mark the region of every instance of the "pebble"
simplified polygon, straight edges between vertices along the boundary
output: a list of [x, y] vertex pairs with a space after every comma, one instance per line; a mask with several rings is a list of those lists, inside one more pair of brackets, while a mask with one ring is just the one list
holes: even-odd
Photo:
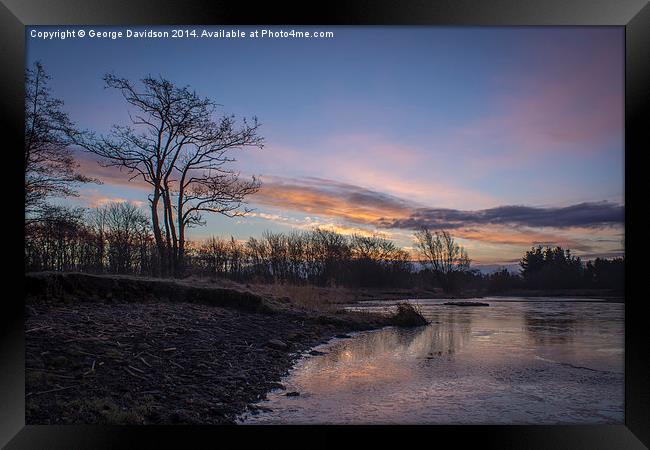
[[277, 339], [270, 339], [266, 344], [268, 347], [279, 350], [286, 350], [288, 347], [288, 345], [282, 341]]

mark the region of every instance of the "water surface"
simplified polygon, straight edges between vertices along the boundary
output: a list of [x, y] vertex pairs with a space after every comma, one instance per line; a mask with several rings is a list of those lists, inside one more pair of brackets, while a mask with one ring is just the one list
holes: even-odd
[[[489, 307], [460, 307], [442, 305], [446, 300], [413, 300], [432, 324], [412, 329], [387, 328], [355, 334], [351, 339], [336, 339], [315, 349], [328, 353], [320, 356], [307, 356], [299, 361], [283, 382], [287, 389], [272, 391], [260, 405], [271, 410], [241, 417], [241, 423], [306, 424], [310, 423], [351, 424], [540, 424], [578, 423], [623, 423], [624, 368], [624, 304], [618, 303], [550, 298], [483, 298]], [[363, 302], [349, 308], [376, 311], [390, 311], [390, 302]], [[287, 396], [286, 392], [299, 392], [300, 396]]]

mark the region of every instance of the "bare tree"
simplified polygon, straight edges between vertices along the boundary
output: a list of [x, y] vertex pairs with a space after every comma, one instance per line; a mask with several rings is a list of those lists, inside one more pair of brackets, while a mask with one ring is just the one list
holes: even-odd
[[369, 236], [365, 236], [357, 234], [353, 234], [350, 239], [350, 243], [354, 257], [361, 260], [382, 261], [389, 261], [395, 258], [401, 257], [398, 247], [392, 242], [376, 235]]
[[[183, 133], [186, 143], [174, 162], [174, 173], [179, 178], [175, 184], [176, 212], [178, 232], [178, 244], [175, 250], [176, 264], [182, 272], [184, 258], [186, 235], [186, 227], [203, 224], [202, 213], [206, 212], [222, 214], [231, 217], [244, 215], [251, 210], [244, 207], [245, 198], [259, 189], [261, 183], [254, 177], [249, 180], [242, 180], [239, 173], [227, 167], [227, 163], [235, 161], [226, 154], [231, 150], [248, 146], [263, 147], [263, 139], [257, 135], [259, 124], [255, 118], [251, 124], [244, 120], [241, 128], [236, 128], [232, 117], [222, 117], [218, 123], [210, 120], [195, 127], [190, 127]], [[211, 118], [213, 104], [206, 112], [206, 117]], [[169, 199], [172, 193], [168, 185], [166, 193]]]
[[[148, 77], [142, 80], [143, 90], [139, 91], [134, 84], [128, 80], [109, 74], [104, 77], [106, 87], [119, 90], [126, 101], [135, 112], [130, 114], [131, 126], [114, 126], [111, 135], [98, 137], [91, 135], [79, 142], [81, 146], [102, 158], [101, 164], [107, 167], [112, 166], [125, 169], [132, 179], [138, 178], [152, 186], [152, 193], [149, 198], [153, 232], [159, 256], [159, 268], [165, 272], [168, 246], [164, 239], [159, 217], [160, 201], [164, 199], [164, 180], [173, 167], [171, 160], [178, 147], [177, 139], [187, 118], [197, 118], [201, 105], [187, 100], [193, 98], [189, 90], [175, 88], [169, 81]], [[167, 215], [163, 224], [169, 234]], [[163, 205], [163, 213], [167, 213], [168, 205]]]
[[68, 208], [45, 203], [39, 211], [40, 219], [28, 222], [25, 227], [25, 262], [27, 270], [78, 270], [80, 260], [79, 256], [87, 242], [82, 208]]
[[142, 267], [147, 261], [141, 261], [142, 253], [142, 247], [147, 245], [150, 232], [147, 218], [139, 208], [132, 203], [114, 202], [98, 208], [93, 211], [91, 219], [95, 226], [95, 232], [101, 240], [100, 247], [103, 255], [106, 251], [108, 270], [113, 273], [136, 273], [142, 271]]
[[417, 248], [423, 260], [431, 269], [445, 291], [447, 292], [453, 289], [454, 274], [458, 272], [463, 272], [468, 270], [470, 266], [470, 260], [465, 249], [457, 243], [453, 237], [447, 231], [443, 230], [432, 233], [429, 229], [425, 227], [415, 233], [416, 243]]
[[[104, 78], [107, 87], [119, 90], [132, 109], [130, 126], [115, 126], [111, 135], [84, 139], [79, 143], [87, 150], [102, 157], [102, 165], [122, 167], [131, 175], [131, 179], [140, 178], [153, 188], [149, 198], [153, 232], [159, 255], [162, 274], [182, 272], [186, 226], [202, 224], [201, 212], [215, 212], [228, 215], [241, 215], [247, 211], [240, 209], [247, 195], [258, 189], [259, 183], [254, 179], [250, 181], [240, 180], [238, 174], [223, 165], [234, 160], [225, 156], [228, 150], [250, 146], [262, 147], [262, 138], [257, 136], [258, 125], [256, 118], [251, 125], [245, 121], [241, 128], [236, 128], [233, 116], [214, 119], [217, 104], [206, 98], [201, 98], [187, 86], [179, 87], [161, 77], [157, 79], [150, 76], [141, 80], [141, 90], [128, 80], [107, 74]], [[159, 215], [161, 210], [163, 218], [161, 223]]]
[[96, 181], [84, 176], [77, 171], [78, 166], [73, 157], [71, 146], [79, 133], [63, 109], [63, 102], [53, 97], [48, 86], [49, 77], [40, 63], [36, 62], [32, 68], [26, 69], [25, 78], [26, 85], [25, 98], [25, 139], [24, 143], [25, 159], [25, 205], [26, 221], [35, 220], [35, 214], [42, 212], [47, 199], [51, 197], [76, 196], [75, 186], [81, 183]]

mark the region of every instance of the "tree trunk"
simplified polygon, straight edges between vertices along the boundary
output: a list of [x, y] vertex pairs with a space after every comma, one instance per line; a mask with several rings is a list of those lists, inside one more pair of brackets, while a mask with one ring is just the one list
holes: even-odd
[[164, 210], [165, 228], [167, 243], [167, 247], [169, 254], [169, 272], [171, 276], [179, 276], [178, 263], [178, 239], [175, 225], [173, 217], [173, 211], [169, 187], [166, 181], [164, 183], [164, 189], [162, 194]]
[[177, 269], [181, 276], [184, 272], [185, 268], [184, 251], [185, 238], [184, 231], [184, 227], [179, 228], [178, 250]]
[[186, 224], [184, 214], [184, 193], [186, 172], [184, 171], [181, 176], [179, 184], [178, 200], [177, 205], [177, 210], [178, 230], [179, 234], [178, 239], [178, 257], [177, 262], [179, 271], [182, 275], [185, 270], [184, 252], [185, 236], [185, 228]]
[[157, 187], [154, 190], [154, 194], [151, 203], [152, 225], [158, 254], [157, 257], [157, 266], [155, 269], [156, 276], [165, 276], [166, 272], [165, 268], [166, 264], [166, 258], [165, 243], [163, 239], [158, 216], [158, 205], [160, 198], [160, 193]]
[[169, 209], [167, 196], [163, 193], [162, 197], [163, 201], [163, 213], [165, 232], [166, 251], [167, 257], [165, 263], [167, 272], [173, 277], [175, 273], [174, 270], [174, 266], [175, 252], [172, 251], [173, 246], [172, 241], [170, 229], [171, 229], [170, 225], [171, 221]]

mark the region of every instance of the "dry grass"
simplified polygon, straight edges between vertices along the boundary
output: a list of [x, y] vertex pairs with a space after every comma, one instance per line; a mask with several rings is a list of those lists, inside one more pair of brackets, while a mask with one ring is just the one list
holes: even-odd
[[309, 285], [274, 284], [250, 285], [250, 289], [254, 292], [280, 299], [286, 299], [293, 305], [303, 309], [321, 312], [332, 312], [338, 309], [337, 303], [341, 303], [341, 295], [336, 296], [336, 289], [327, 289]]
[[406, 327], [425, 325], [429, 322], [424, 317], [421, 312], [419, 305], [413, 305], [413, 304], [404, 302], [397, 304], [397, 312], [393, 317], [394, 325]]
[[402, 288], [352, 288], [337, 286], [326, 287], [310, 285], [299, 285], [288, 283], [263, 283], [259, 282], [241, 283], [226, 279], [216, 278], [207, 278], [193, 275], [181, 280], [195, 286], [228, 288], [243, 291], [248, 291], [263, 297], [288, 300], [291, 304], [304, 309], [320, 312], [334, 312], [340, 309], [340, 305], [366, 300], [417, 298], [439, 298], [446, 297], [441, 290], [424, 290], [417, 288], [412, 289]]

